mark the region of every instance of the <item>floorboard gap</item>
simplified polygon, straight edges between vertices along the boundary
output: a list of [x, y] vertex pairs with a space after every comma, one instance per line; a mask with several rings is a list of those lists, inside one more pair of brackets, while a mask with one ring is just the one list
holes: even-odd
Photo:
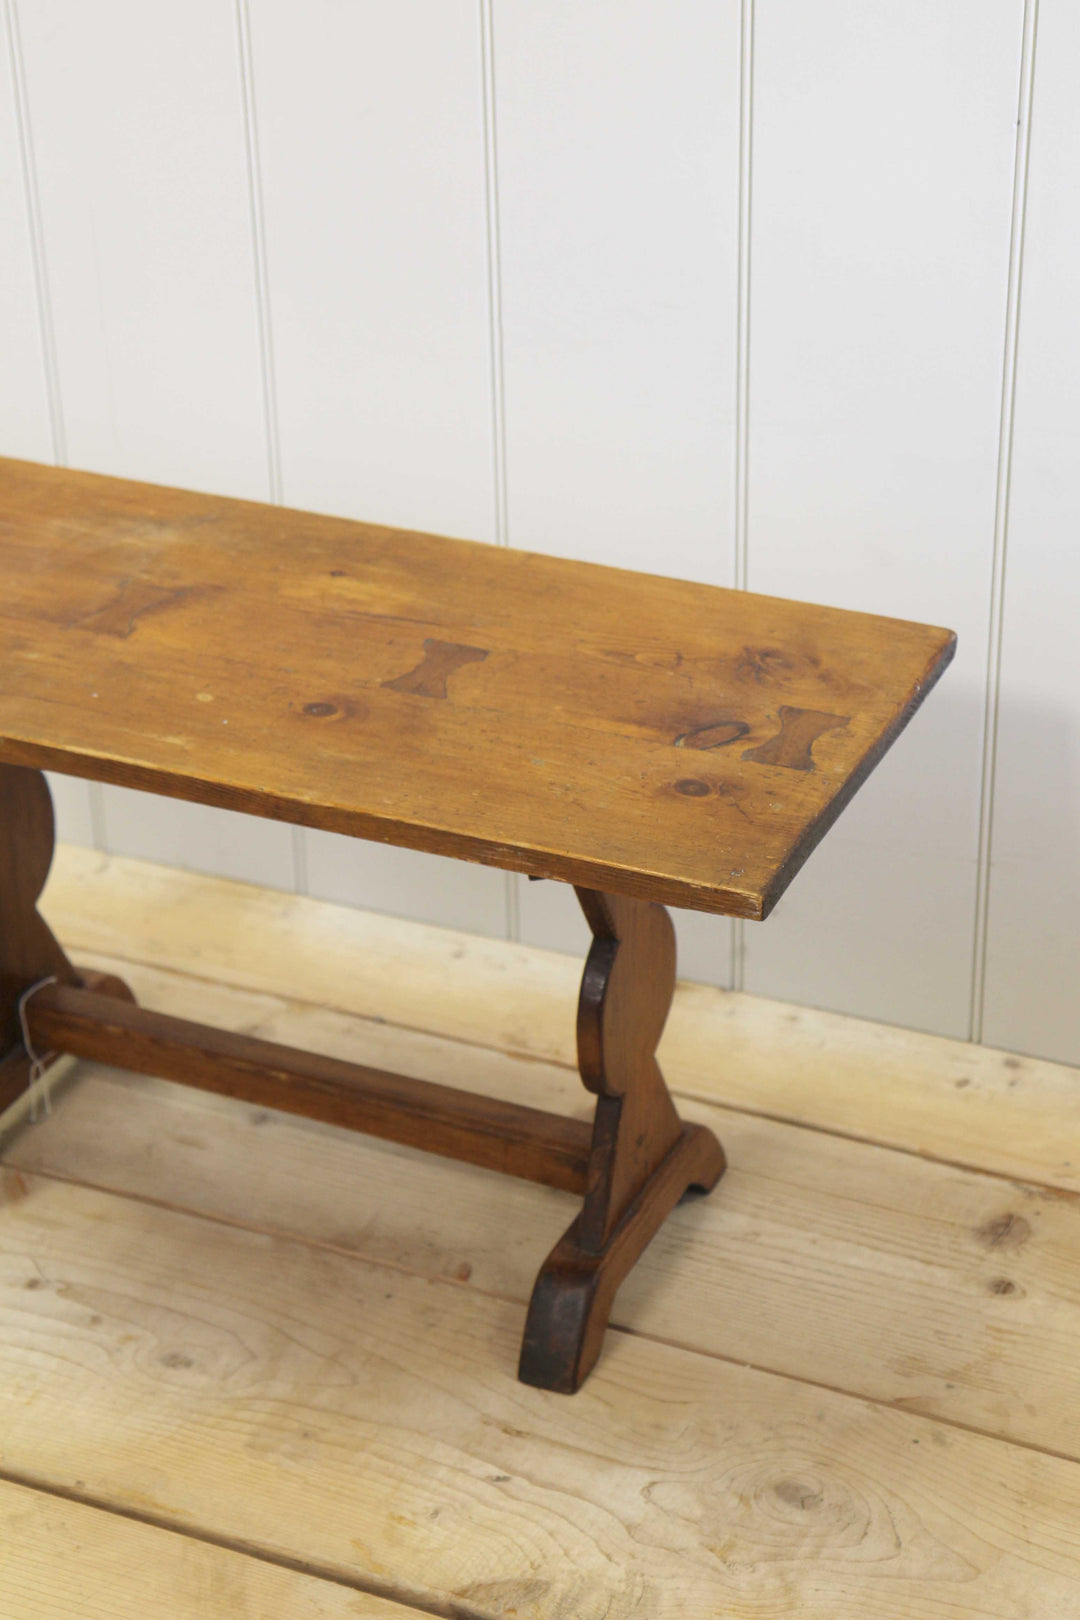
[[450, 1598], [444, 1603], [433, 1602], [430, 1597], [380, 1582], [373, 1577], [350, 1576], [337, 1569], [272, 1551], [264, 1547], [145, 1511], [120, 1505], [103, 1498], [29, 1474], [0, 1467], [0, 1481], [103, 1512], [265, 1563], [434, 1616], [439, 1620], [501, 1620], [495, 1612], [482, 1610]]

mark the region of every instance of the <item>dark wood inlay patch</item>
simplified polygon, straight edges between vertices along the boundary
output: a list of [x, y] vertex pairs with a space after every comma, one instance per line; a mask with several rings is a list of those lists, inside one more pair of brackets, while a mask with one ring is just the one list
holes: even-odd
[[397, 692], [437, 699], [448, 699], [447, 683], [449, 676], [466, 664], [486, 660], [489, 650], [428, 638], [424, 642], [424, 657], [421, 663], [396, 678], [383, 682], [383, 687]]
[[76, 621], [79, 628], [124, 639], [132, 635], [140, 618], [148, 614], [160, 612], [193, 596], [207, 594], [208, 587], [183, 587], [165, 588], [140, 580], [129, 580], [122, 583], [115, 597], [100, 609]]
[[748, 761], [801, 771], [814, 771], [815, 767], [811, 752], [813, 744], [821, 735], [829, 731], [841, 729], [849, 723], [850, 717], [786, 706], [779, 708], [780, 732], [767, 742], [743, 753], [742, 758]]

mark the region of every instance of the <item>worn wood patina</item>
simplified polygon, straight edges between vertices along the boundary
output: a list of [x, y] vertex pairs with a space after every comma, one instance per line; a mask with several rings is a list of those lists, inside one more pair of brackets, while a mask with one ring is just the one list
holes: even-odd
[[[762, 919], [950, 660], [955, 637], [941, 629], [35, 465], [5, 461], [0, 481], [0, 1105], [25, 1083], [30, 1055], [73, 1053], [366, 1132], [582, 1194], [582, 1210], [542, 1267], [529, 1306], [520, 1365], [523, 1381], [562, 1392], [577, 1390], [596, 1360], [619, 1284], [685, 1191], [713, 1188], [726, 1162], [711, 1130], [681, 1121], [654, 1056], [675, 989], [675, 941], [665, 902]], [[520, 1105], [305, 1052], [137, 1007], [123, 982], [75, 969], [36, 910], [54, 844], [45, 768], [573, 882], [594, 937], [581, 985], [577, 1030], [580, 1076], [597, 1101], [592, 1127]]]
[[956, 638], [947, 630], [477, 544], [7, 460], [0, 463], [0, 758], [691, 908], [763, 918], [949, 662]]

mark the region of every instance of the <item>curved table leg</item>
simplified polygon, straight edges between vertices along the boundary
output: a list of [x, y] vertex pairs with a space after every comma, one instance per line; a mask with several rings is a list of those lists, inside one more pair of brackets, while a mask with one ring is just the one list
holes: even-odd
[[711, 1190], [726, 1167], [723, 1151], [711, 1130], [681, 1122], [654, 1055], [670, 1008], [675, 982], [675, 932], [663, 906], [578, 888], [578, 897], [594, 935], [582, 982], [577, 1027], [579, 1066], [585, 1085], [598, 1096], [583, 1209], [542, 1266], [530, 1300], [519, 1369], [522, 1382], [567, 1394], [579, 1388], [598, 1357], [616, 1289], [675, 1205], [688, 1189]]

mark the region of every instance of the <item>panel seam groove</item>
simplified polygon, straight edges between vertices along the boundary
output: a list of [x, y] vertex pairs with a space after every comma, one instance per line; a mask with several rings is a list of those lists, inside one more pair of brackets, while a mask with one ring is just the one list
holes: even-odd
[[479, 0], [481, 39], [486, 234], [486, 258], [489, 330], [489, 343], [495, 543], [505, 546], [509, 545], [509, 531], [506, 468], [506, 441], [501, 272], [493, 25], [492, 0]]
[[1021, 300], [1039, 0], [1024, 0], [1010, 236], [995, 502], [979, 818], [969, 1040], [982, 1043], [984, 1029], [989, 932], [988, 923], [992, 870], [994, 800], [996, 781], [1006, 573]]
[[5, 0], [5, 18], [13, 86], [22, 176], [29, 231], [33, 272], [37, 302], [41, 351], [54, 461], [57, 466], [67, 466], [67, 447], [62, 405], [51, 295], [48, 279], [44, 235], [33, 147], [28, 95], [23, 61], [16, 0]]
[[[494, 533], [496, 545], [509, 545], [509, 522], [507, 488], [505, 388], [503, 349], [502, 301], [494, 49], [494, 21], [491, 0], [478, 0], [481, 56], [485, 202], [485, 229], [489, 346]], [[504, 873], [505, 935], [510, 942], [520, 940], [520, 877], [512, 872]]]
[[[739, 36], [739, 97], [736, 350], [733, 581], [736, 590], [748, 590], [749, 557], [748, 506], [750, 383], [749, 379], [753, 90], [754, 0], [741, 0]], [[746, 923], [739, 918], [731, 922], [731, 989], [741, 991], [745, 987]]]
[[[68, 465], [68, 450], [61, 392], [59, 365], [33, 140], [16, 0], [5, 0], [4, 7], [22, 177], [38, 318], [40, 352], [54, 464], [62, 467]], [[86, 788], [92, 846], [102, 853], [106, 850], [105, 804], [101, 783], [87, 783]]]
[[[284, 498], [268, 268], [257, 120], [249, 0], [235, 0], [235, 7], [251, 233], [266, 461], [270, 503], [280, 506]], [[307, 844], [304, 829], [294, 825], [289, 830], [293, 893], [308, 893]]]
[[91, 822], [91, 831], [94, 847], [102, 853], [109, 853], [104, 787], [100, 782], [88, 781], [87, 785]]
[[272, 504], [282, 504], [283, 491], [270, 308], [269, 285], [262, 198], [261, 174], [255, 104], [253, 58], [248, 0], [235, 0], [243, 119], [255, 288], [256, 313], [261, 375], [265, 444], [270, 500]]

